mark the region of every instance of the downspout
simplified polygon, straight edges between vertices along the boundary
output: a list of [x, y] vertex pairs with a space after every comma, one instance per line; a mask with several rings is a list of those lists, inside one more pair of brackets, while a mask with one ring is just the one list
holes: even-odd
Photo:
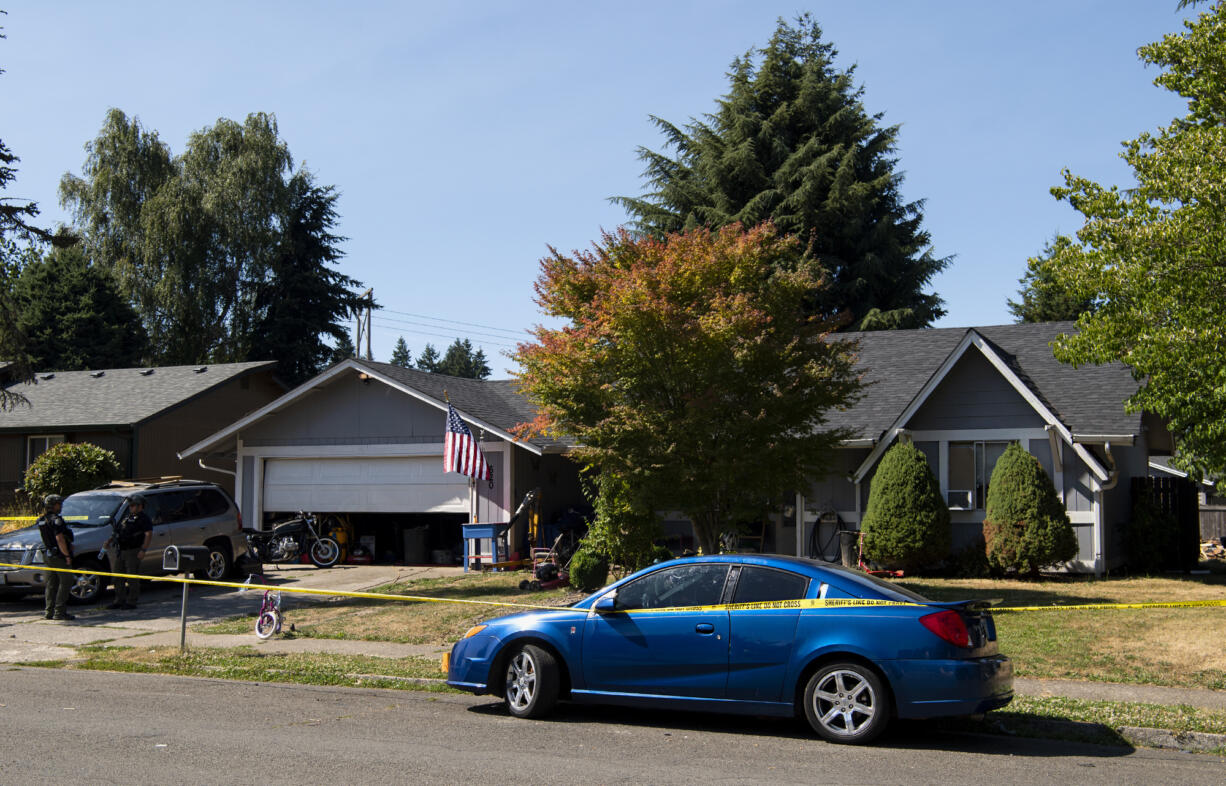
[[1108, 465], [1108, 479], [1101, 486], [1101, 491], [1110, 491], [1117, 485], [1119, 478], [1119, 471], [1115, 460], [1111, 451], [1111, 444], [1109, 441], [1103, 443], [1104, 450], [1106, 461]]
[[198, 459], [198, 463], [201, 468], [212, 471], [229, 475], [236, 478], [237, 474], [235, 471], [209, 466], [204, 463], [203, 459]]

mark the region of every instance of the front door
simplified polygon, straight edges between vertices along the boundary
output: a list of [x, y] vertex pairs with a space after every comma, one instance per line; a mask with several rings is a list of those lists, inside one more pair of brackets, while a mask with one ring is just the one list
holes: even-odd
[[717, 563], [699, 563], [660, 569], [619, 588], [615, 613], [590, 614], [585, 624], [583, 648], [583, 671], [587, 689], [606, 692], [709, 698], [724, 698], [728, 667], [729, 619], [728, 611], [648, 611], [655, 609], [718, 605], [721, 601], [729, 565]]

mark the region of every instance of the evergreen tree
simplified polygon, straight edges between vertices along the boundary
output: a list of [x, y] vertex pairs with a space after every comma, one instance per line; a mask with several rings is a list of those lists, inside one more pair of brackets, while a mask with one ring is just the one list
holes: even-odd
[[1066, 250], [1073, 243], [1068, 237], [1059, 236], [1046, 245], [1041, 255], [1028, 260], [1027, 271], [1019, 281], [1023, 287], [1018, 291], [1020, 302], [1008, 300], [1008, 307], [1018, 323], [1029, 323], [1076, 320], [1083, 314], [1092, 313], [1096, 307], [1093, 295], [1074, 292], [1057, 276], [1052, 260], [1055, 255]]
[[342, 320], [363, 301], [353, 290], [359, 283], [331, 267], [344, 255], [337, 246], [344, 239], [330, 233], [337, 218], [335, 206], [337, 195], [333, 188], [316, 186], [310, 173], [300, 172], [293, 177], [285, 236], [279, 244], [266, 283], [257, 289], [251, 345], [246, 354], [251, 360], [278, 359], [278, 374], [293, 386], [315, 375], [328, 365], [334, 351], [324, 338], [348, 339], [348, 331]]
[[412, 366], [410, 353], [404, 338], [400, 336], [395, 345], [391, 356], [390, 363], [403, 368], [411, 368]]
[[336, 338], [336, 343], [332, 349], [331, 358], [331, 362], [334, 364], [344, 360], [356, 357], [357, 351], [352, 339], [347, 332]]
[[461, 377], [476, 379], [485, 379], [491, 374], [490, 368], [485, 359], [483, 351], [478, 350], [474, 353], [470, 340], [457, 338], [448, 348], [442, 359], [434, 370], [438, 373]]
[[779, 231], [800, 237], [806, 253], [829, 271], [830, 286], [811, 292], [810, 311], [825, 317], [844, 316], [859, 330], [925, 327], [945, 313], [939, 296], [922, 290], [950, 260], [931, 256], [929, 235], [922, 227], [922, 202], [903, 202], [899, 189], [903, 176], [895, 170], [898, 126], [880, 127], [881, 114], [868, 115], [861, 102], [863, 90], [853, 83], [854, 68], [839, 70], [834, 64], [836, 49], [822, 40], [820, 26], [806, 13], [792, 27], [781, 19], [767, 47], [732, 61], [729, 93], [720, 100], [715, 113], [681, 128], [653, 116], [675, 157], [640, 147], [649, 192], [637, 198], [615, 198], [634, 218], [637, 229], [656, 236], [701, 226], [717, 227], [736, 222], [748, 227], [771, 219]]
[[416, 368], [423, 371], [434, 373], [439, 371], [440, 357], [438, 352], [431, 343], [427, 343], [420, 354], [416, 363]]
[[17, 280], [14, 295], [20, 311], [18, 325], [26, 338], [26, 348], [34, 368], [44, 370], [68, 370], [130, 367], [140, 365], [147, 346], [146, 335], [132, 306], [120, 295], [111, 273], [89, 263], [79, 245], [64, 249], [55, 249], [46, 256], [25, 266]]
[[870, 559], [891, 568], [918, 569], [935, 563], [947, 556], [951, 547], [952, 533], [949, 512], [940, 492], [939, 485], [923, 453], [911, 443], [898, 443], [891, 447], [882, 458], [872, 480], [867, 508], [862, 524], [864, 553]]
[[1038, 460], [1017, 443], [1012, 443], [997, 461], [990, 479], [983, 529], [989, 564], [998, 571], [1015, 571], [1022, 575], [1037, 576], [1040, 568], [1073, 559], [1077, 553], [1077, 540], [1064, 507], [1057, 495], [1053, 484]]

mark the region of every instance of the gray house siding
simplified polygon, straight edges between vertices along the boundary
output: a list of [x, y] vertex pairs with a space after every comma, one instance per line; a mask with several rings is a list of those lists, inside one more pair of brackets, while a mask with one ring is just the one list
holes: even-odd
[[387, 385], [373, 381], [361, 382], [353, 375], [346, 374], [311, 392], [282, 411], [253, 425], [241, 434], [246, 446], [300, 446], [433, 443], [443, 441], [446, 415], [435, 406], [417, 400]]
[[1009, 384], [980, 352], [969, 351], [959, 360], [925, 403], [906, 424], [907, 428], [919, 431], [962, 430], [1013, 428], [1043, 428], [1044, 421], [1025, 400]]

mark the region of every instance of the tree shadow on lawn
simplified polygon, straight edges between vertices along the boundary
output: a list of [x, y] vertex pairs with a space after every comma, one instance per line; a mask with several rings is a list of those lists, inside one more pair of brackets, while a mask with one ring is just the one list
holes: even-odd
[[[937, 750], [990, 755], [1048, 757], [1066, 756], [1112, 758], [1130, 754], [1136, 749], [1112, 730], [1099, 724], [1072, 724], [1052, 718], [1022, 716], [1036, 737], [1016, 736], [1017, 723], [1010, 723], [1011, 729], [999, 734], [992, 714], [986, 720], [954, 719], [895, 721], [873, 747], [901, 750]], [[561, 728], [572, 724], [607, 724], [659, 729], [664, 732], [700, 732], [803, 741], [815, 745], [826, 745], [802, 719], [732, 715], [625, 707], [571, 704], [563, 702], [546, 718], [525, 722], [558, 724]], [[512, 718], [503, 702], [476, 703], [467, 709], [475, 714]], [[1038, 738], [1044, 732], [1059, 739]]]
[[1098, 596], [1089, 596], [1045, 588], [1027, 586], [1021, 581], [1002, 582], [1000, 587], [979, 588], [953, 587], [920, 579], [900, 580], [898, 584], [931, 600], [939, 601], [986, 600], [1001, 600], [1000, 606], [1006, 607], [1029, 606], [1051, 606], [1105, 603], [1116, 603], [1120, 600], [1116, 597]]

